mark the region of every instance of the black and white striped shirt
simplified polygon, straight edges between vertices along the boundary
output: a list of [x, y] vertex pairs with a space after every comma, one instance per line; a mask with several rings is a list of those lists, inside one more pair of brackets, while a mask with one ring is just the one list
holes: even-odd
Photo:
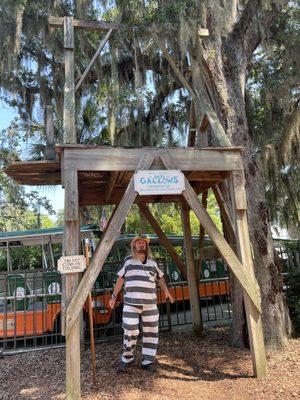
[[164, 275], [155, 261], [151, 259], [147, 259], [144, 265], [139, 259], [135, 259], [131, 256], [126, 257], [122, 266], [117, 274], [125, 280], [125, 291], [124, 304], [136, 305], [155, 304], [157, 303], [156, 286], [156, 282]]

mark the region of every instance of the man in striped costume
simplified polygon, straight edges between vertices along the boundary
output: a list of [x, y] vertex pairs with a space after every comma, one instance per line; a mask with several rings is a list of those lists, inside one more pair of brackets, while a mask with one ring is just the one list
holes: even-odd
[[125, 281], [125, 291], [123, 313], [123, 324], [124, 336], [123, 345], [124, 351], [117, 372], [125, 372], [133, 361], [136, 344], [139, 333], [139, 321], [141, 316], [142, 322], [143, 339], [142, 358], [142, 368], [154, 372], [155, 368], [154, 362], [156, 354], [158, 341], [158, 325], [159, 313], [157, 307], [156, 282], [158, 282], [164, 293], [165, 297], [173, 303], [174, 301], [166, 285], [163, 275], [156, 262], [152, 259], [149, 245], [150, 239], [145, 235], [141, 235], [132, 239], [131, 246], [131, 255], [125, 258], [124, 262], [121, 268], [118, 272], [118, 277], [110, 303], [110, 307], [114, 309], [117, 296]]

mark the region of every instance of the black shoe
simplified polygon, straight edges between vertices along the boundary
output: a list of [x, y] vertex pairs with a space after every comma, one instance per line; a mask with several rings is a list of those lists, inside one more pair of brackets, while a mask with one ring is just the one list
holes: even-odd
[[156, 372], [157, 368], [157, 365], [153, 363], [148, 364], [144, 365], [142, 363], [141, 367], [142, 369], [147, 370], [147, 371], [152, 373]]
[[119, 373], [125, 373], [128, 369], [130, 367], [131, 363], [126, 363], [122, 361], [121, 361], [118, 367], [116, 372]]

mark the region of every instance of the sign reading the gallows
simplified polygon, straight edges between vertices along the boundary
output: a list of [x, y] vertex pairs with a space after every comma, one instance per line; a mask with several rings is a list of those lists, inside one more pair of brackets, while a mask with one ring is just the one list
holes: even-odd
[[185, 188], [184, 183], [184, 176], [182, 172], [178, 170], [139, 170], [134, 176], [135, 190], [141, 195], [171, 194], [181, 194]]
[[61, 273], [78, 273], [84, 271], [86, 268], [86, 259], [84, 255], [78, 255], [74, 256], [62, 256], [58, 261], [58, 271]]

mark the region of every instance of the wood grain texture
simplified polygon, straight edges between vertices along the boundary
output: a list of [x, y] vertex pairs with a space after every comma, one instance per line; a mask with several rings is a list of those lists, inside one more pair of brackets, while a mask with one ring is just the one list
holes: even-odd
[[[80, 278], [80, 274], [76, 273], [71, 273], [64, 277], [62, 319], [65, 323], [65, 331], [69, 333], [66, 339], [66, 384], [67, 400], [79, 400], [81, 397], [80, 370], [80, 322], [79, 313], [71, 329], [68, 325], [68, 321], [64, 318], [66, 314], [65, 312], [78, 287]], [[64, 234], [64, 255], [69, 256], [78, 255], [80, 247], [80, 231], [78, 205], [78, 196], [74, 197], [74, 193], [78, 193], [77, 180], [77, 174], [74, 170], [65, 174], [65, 213]], [[67, 204], [68, 209], [66, 209]]]
[[64, 49], [65, 65], [65, 75], [64, 98], [63, 120], [64, 134], [64, 143], [72, 143], [76, 144], [77, 140], [75, 120], [75, 97], [74, 74], [74, 36], [73, 17], [64, 17], [64, 43], [65, 51]]
[[203, 331], [203, 327], [202, 323], [198, 289], [198, 285], [195, 265], [193, 252], [190, 219], [189, 213], [190, 209], [184, 201], [181, 205], [182, 221], [183, 230], [184, 236], [184, 245], [186, 258], [187, 268], [187, 273], [189, 292], [190, 303], [192, 318], [193, 330], [196, 335], [202, 336]]
[[[241, 190], [242, 182], [244, 182], [244, 175], [241, 170], [239, 177], [236, 173], [232, 178], [233, 182], [234, 198], [233, 202], [235, 207], [237, 246], [240, 259], [245, 267], [247, 272], [251, 277], [259, 292], [259, 288], [255, 276], [252, 256], [246, 209], [247, 205], [244, 203], [244, 199], [241, 203]], [[267, 374], [267, 366], [266, 357], [263, 334], [261, 314], [253, 304], [249, 298], [244, 293], [244, 299], [246, 314], [250, 346], [254, 376], [261, 378], [265, 377]], [[244, 209], [239, 208], [244, 205]]]
[[[65, 161], [65, 168], [76, 169], [80, 171], [135, 171], [144, 151], [143, 149], [108, 148], [69, 148], [64, 151]], [[208, 149], [178, 148], [170, 151], [176, 169], [184, 171], [192, 171], [196, 170], [203, 171], [223, 171], [242, 170], [242, 166], [239, 151], [232, 151], [229, 149], [220, 151], [219, 149], [212, 148]], [[148, 150], [156, 157], [169, 151], [164, 149], [152, 149]]]

